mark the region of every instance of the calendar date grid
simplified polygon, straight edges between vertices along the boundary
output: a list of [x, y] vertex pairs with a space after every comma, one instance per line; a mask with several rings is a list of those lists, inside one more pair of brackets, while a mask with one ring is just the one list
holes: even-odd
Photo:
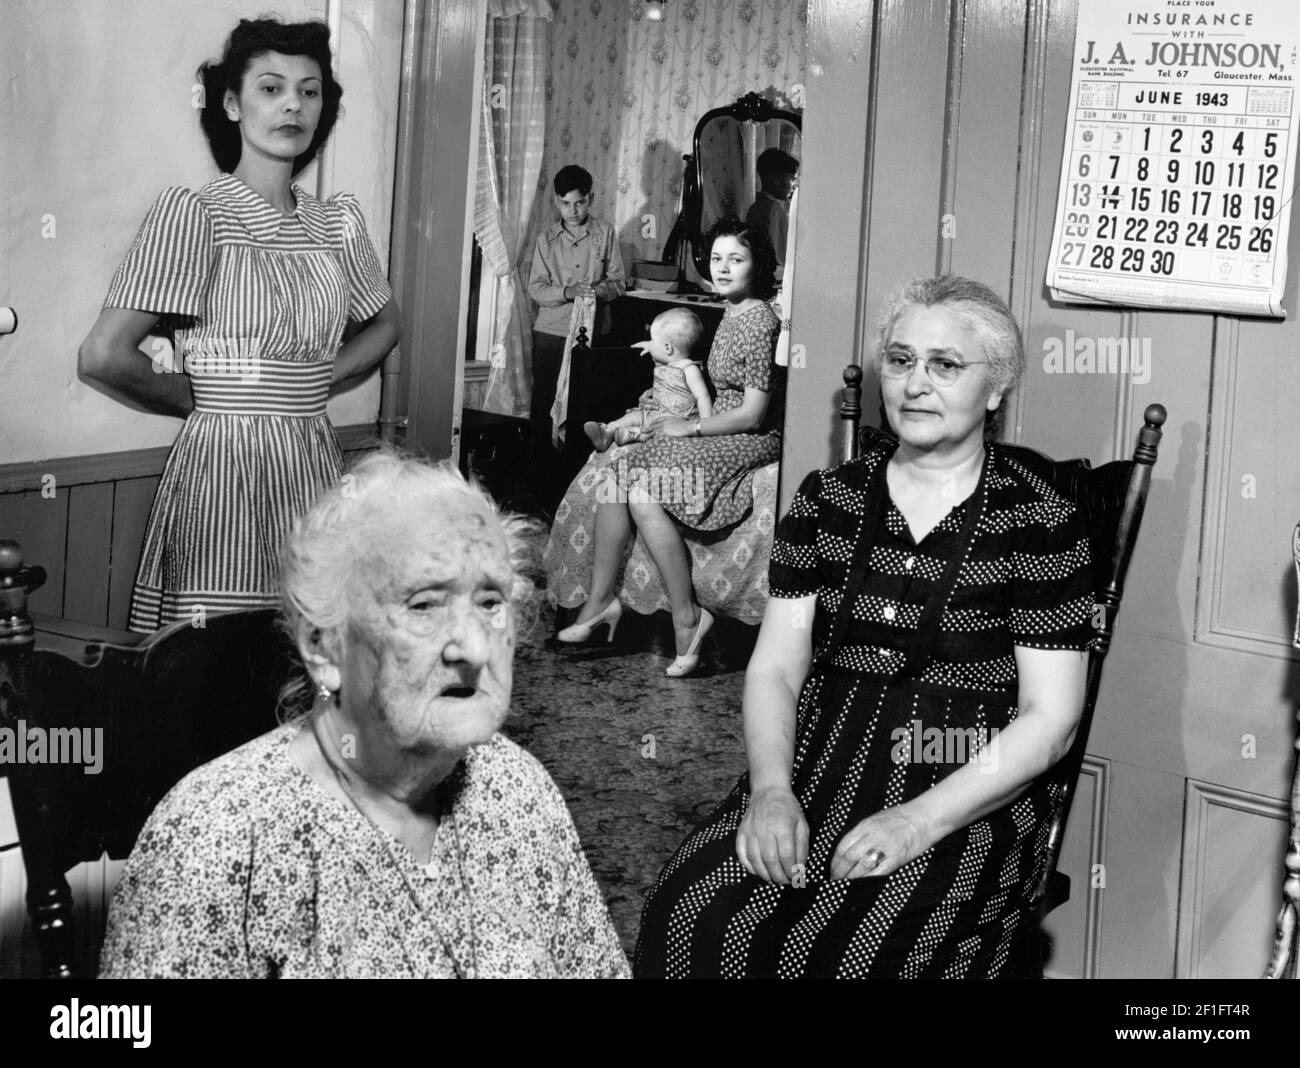
[[1236, 275], [1253, 262], [1266, 261], [1276, 242], [1276, 222], [1283, 205], [1282, 176], [1287, 150], [1287, 129], [1269, 115], [1184, 114], [1079, 109], [1069, 156], [1059, 266], [1087, 273], [1121, 272], [1158, 278], [1210, 281]]

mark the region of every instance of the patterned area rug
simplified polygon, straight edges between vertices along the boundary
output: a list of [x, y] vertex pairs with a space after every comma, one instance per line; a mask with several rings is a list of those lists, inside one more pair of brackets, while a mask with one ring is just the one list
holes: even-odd
[[664, 865], [689, 832], [723, 799], [746, 768], [740, 719], [744, 671], [757, 628], [721, 620], [697, 674], [685, 679], [670, 679], [663, 673], [671, 659], [664, 651], [672, 641], [667, 613], [649, 617], [625, 611], [615, 646], [569, 646], [555, 642], [556, 610], [547, 593], [542, 554], [549, 531], [538, 522], [527, 537], [527, 559], [521, 570], [532, 586], [518, 604], [518, 639], [511, 713], [503, 732], [538, 758], [551, 774], [566, 799], [587, 856], [629, 957], [634, 949], [644, 899]]
[[542, 761], [562, 791], [629, 958], [634, 948], [644, 898], [662, 868], [686, 835], [720, 802], [745, 770], [741, 725], [742, 670], [725, 671], [677, 680], [664, 676], [668, 657], [644, 652], [613, 654], [597, 649], [563, 647], [556, 650], [522, 650], [515, 667], [513, 707], [504, 732]]

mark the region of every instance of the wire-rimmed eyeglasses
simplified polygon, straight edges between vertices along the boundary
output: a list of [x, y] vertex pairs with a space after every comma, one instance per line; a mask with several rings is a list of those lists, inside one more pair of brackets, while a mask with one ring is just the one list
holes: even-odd
[[919, 357], [904, 351], [887, 351], [882, 358], [881, 371], [882, 376], [893, 379], [906, 379], [910, 376], [915, 365], [919, 362], [923, 364], [930, 379], [938, 386], [950, 386], [955, 384], [964, 368], [985, 363], [989, 361], [960, 361], [945, 355], [935, 355], [924, 357]]

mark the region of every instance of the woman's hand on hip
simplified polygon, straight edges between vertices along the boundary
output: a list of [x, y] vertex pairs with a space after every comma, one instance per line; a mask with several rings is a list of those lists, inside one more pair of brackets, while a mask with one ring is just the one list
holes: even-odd
[[695, 436], [695, 421], [666, 416], [657, 416], [646, 423], [644, 430], [646, 436], [679, 438]]
[[809, 847], [809, 829], [800, 804], [789, 787], [772, 787], [752, 793], [748, 808], [737, 832], [736, 851], [742, 866], [751, 874], [772, 883], [803, 885]]
[[830, 874], [832, 879], [875, 877], [888, 875], [921, 854], [929, 845], [920, 827], [899, 807], [886, 809], [863, 820], [850, 829], [838, 845], [831, 861]]

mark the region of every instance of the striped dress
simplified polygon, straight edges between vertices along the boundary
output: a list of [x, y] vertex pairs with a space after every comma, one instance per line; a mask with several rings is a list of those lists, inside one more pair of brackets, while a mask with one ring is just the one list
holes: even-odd
[[[812, 638], [817, 654], [797, 701], [792, 784], [810, 829], [804, 886], [771, 884], [747, 873], [735, 855], [736, 833], [750, 801], [747, 777], [681, 846], [662, 872], [645, 905], [634, 965], [637, 977], [985, 977], [1001, 975], [1029, 919], [1028, 902], [1044, 866], [1047, 833], [1060, 799], [1054, 785], [1042, 779], [1013, 802], [943, 839], [906, 865], [882, 878], [830, 879], [830, 861], [839, 842], [858, 821], [923, 793], [962, 765], [982, 759], [983, 746], [1018, 715], [1015, 647], [1084, 650], [1092, 643], [1090, 561], [1086, 532], [1075, 507], [998, 446], [990, 445], [978, 488], [917, 544], [886, 488], [885, 470], [893, 446], [874, 449], [860, 460], [808, 475], [779, 527], [770, 562], [770, 595], [792, 599], [817, 595]], [[848, 580], [854, 564], [864, 566], [860, 586]], [[841, 614], [846, 588], [855, 591]]]
[[196, 192], [172, 187], [160, 194], [113, 279], [104, 305], [158, 314], [160, 331], [174, 334], [175, 351], [191, 381], [195, 407], [182, 426], [165, 466], [149, 519], [130, 611], [130, 629], [144, 632], [204, 613], [271, 606], [277, 602], [279, 545], [293, 522], [342, 472], [342, 453], [325, 411], [333, 364], [347, 319], [366, 320], [383, 308], [392, 295], [354, 195], [339, 193], [322, 203], [295, 184], [296, 211], [285, 217], [234, 175], [224, 174]]

